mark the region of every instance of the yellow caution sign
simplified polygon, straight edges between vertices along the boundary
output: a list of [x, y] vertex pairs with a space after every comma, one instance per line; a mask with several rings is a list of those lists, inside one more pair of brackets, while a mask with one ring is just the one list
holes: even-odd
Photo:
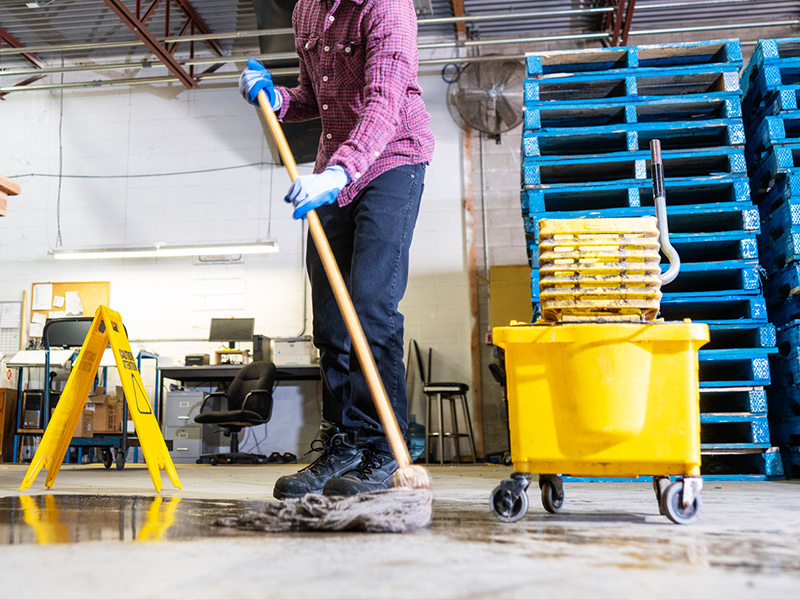
[[94, 320], [67, 381], [66, 385], [19, 490], [28, 489], [43, 467], [48, 471], [45, 486], [51, 488], [60, 468], [87, 399], [104, 352], [109, 342], [113, 352], [129, 409], [148, 469], [156, 491], [160, 492], [162, 488], [160, 470], [165, 469], [170, 480], [176, 488], [181, 489], [181, 485], [148, 398], [120, 316], [117, 312], [101, 305], [97, 309]]

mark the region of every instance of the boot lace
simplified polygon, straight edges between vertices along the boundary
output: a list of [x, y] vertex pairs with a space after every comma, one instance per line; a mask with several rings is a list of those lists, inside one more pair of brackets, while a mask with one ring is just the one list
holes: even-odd
[[383, 456], [373, 450], [367, 448], [363, 450], [361, 461], [355, 470], [359, 479], [364, 480], [370, 477], [375, 469], [380, 469], [384, 462]]
[[316, 475], [318, 475], [329, 466], [332, 457], [341, 454], [342, 448], [344, 441], [343, 437], [339, 435], [335, 435], [331, 440], [329, 445], [327, 445], [319, 439], [312, 441], [311, 448], [304, 456], [307, 456], [314, 452], [321, 452], [321, 455], [309, 465], [299, 472], [309, 471]]

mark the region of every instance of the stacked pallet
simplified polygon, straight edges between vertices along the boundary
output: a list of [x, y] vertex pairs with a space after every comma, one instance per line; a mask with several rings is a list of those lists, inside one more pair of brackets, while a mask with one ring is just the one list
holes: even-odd
[[665, 320], [691, 319], [709, 324], [712, 341], [700, 351], [703, 474], [723, 478], [758, 478], [783, 476], [780, 455], [771, 447], [764, 386], [770, 384], [769, 354], [776, 352], [775, 328], [769, 324], [761, 286], [756, 237], [759, 231], [759, 213], [751, 202], [746, 163], [739, 80], [741, 50], [738, 39], [697, 43], [584, 50], [527, 55], [525, 90], [525, 128], [522, 144], [522, 207], [530, 263], [534, 310], [538, 305], [538, 221], [543, 218], [627, 217], [654, 215], [652, 184], [648, 176], [649, 140], [661, 139], [671, 239], [683, 262], [679, 277], [663, 289], [661, 312]]
[[765, 297], [772, 322], [778, 327], [779, 354], [773, 357], [771, 364], [773, 375], [772, 384], [768, 389], [769, 414], [774, 439], [781, 448], [787, 468], [795, 478], [800, 475], [800, 307], [800, 111], [798, 107], [800, 90], [800, 38], [763, 40], [759, 42], [742, 76], [743, 100], [747, 141], [746, 154], [754, 199], [758, 205], [762, 221], [761, 233], [758, 238], [762, 265], [766, 272]]

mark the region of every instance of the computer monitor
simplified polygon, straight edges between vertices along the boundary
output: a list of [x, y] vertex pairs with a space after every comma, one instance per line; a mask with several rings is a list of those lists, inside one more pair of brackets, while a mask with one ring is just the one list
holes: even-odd
[[212, 318], [210, 326], [209, 341], [214, 342], [229, 342], [229, 348], [235, 348], [235, 341], [252, 341], [254, 330], [255, 318]]

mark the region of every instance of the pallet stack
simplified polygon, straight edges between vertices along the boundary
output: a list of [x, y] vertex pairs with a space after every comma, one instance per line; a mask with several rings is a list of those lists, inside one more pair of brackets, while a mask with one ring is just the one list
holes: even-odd
[[762, 294], [756, 237], [759, 231], [759, 214], [751, 201], [746, 162], [739, 79], [742, 57], [738, 39], [697, 43], [584, 50], [527, 55], [525, 90], [525, 128], [522, 144], [522, 208], [532, 275], [532, 301], [538, 306], [538, 221], [543, 218], [625, 217], [654, 215], [652, 185], [648, 177], [649, 141], [657, 137], [662, 143], [671, 239], [683, 262], [680, 277], [664, 288], [660, 312], [666, 320], [690, 319], [709, 324], [712, 341], [700, 351], [701, 431], [704, 476], [735, 479], [783, 476], [780, 454], [770, 444], [765, 387], [770, 383], [769, 354], [777, 352], [775, 330], [767, 319], [766, 305]]
[[794, 478], [800, 475], [800, 323], [800, 203], [800, 84], [800, 38], [763, 40], [759, 42], [742, 76], [743, 102], [747, 140], [746, 153], [754, 199], [758, 205], [762, 221], [761, 233], [758, 238], [762, 265], [766, 272], [765, 295], [771, 320], [778, 328], [777, 336], [780, 352], [771, 359], [772, 384], [768, 389], [769, 416], [774, 438], [781, 449], [787, 469]]

